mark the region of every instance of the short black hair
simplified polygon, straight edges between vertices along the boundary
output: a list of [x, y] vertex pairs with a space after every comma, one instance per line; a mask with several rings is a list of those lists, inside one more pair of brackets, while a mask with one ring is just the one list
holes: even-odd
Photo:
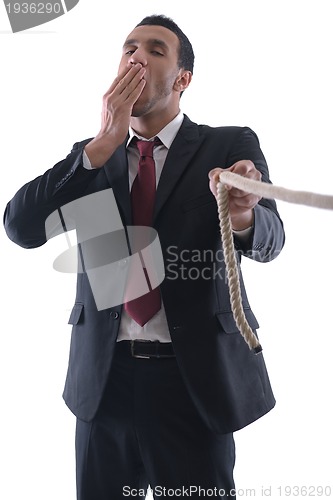
[[193, 72], [194, 62], [194, 54], [192, 46], [188, 38], [174, 21], [170, 18], [163, 15], [152, 15], [144, 18], [137, 26], [151, 25], [160, 26], [164, 27], [175, 33], [178, 38], [180, 44], [178, 58], [178, 64], [179, 68]]

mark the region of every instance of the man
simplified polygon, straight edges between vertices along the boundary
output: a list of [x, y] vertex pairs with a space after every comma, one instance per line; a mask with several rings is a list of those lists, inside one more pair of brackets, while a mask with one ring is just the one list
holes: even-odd
[[[204, 495], [219, 498], [235, 496], [233, 470], [235, 458], [233, 432], [249, 424], [271, 410], [275, 403], [262, 355], [249, 350], [237, 329], [232, 314], [221, 249], [215, 194], [215, 184], [222, 167], [249, 178], [269, 182], [268, 169], [256, 136], [250, 128], [197, 126], [179, 111], [179, 99], [191, 82], [194, 57], [190, 41], [173, 21], [163, 16], [151, 16], [142, 20], [129, 35], [124, 44], [118, 75], [104, 96], [101, 129], [95, 138], [75, 144], [69, 156], [41, 176], [20, 189], [6, 209], [5, 224], [9, 238], [25, 248], [36, 247], [46, 243], [45, 222], [51, 214], [77, 199], [112, 188], [124, 227], [132, 225], [151, 226], [157, 231], [164, 257], [165, 277], [161, 285], [139, 299], [99, 310], [86, 272], [78, 274], [77, 298], [69, 321], [73, 326], [69, 366], [64, 395], [65, 401], [77, 418], [76, 444], [78, 500], [116, 500], [126, 497], [144, 498], [149, 484], [155, 498], [174, 496], [200, 498]], [[283, 227], [274, 203], [232, 188], [229, 192], [231, 220], [238, 259], [242, 254], [265, 263], [278, 255], [284, 244]], [[153, 166], [155, 206], [146, 209], [147, 194], [141, 196], [139, 206], [134, 193], [148, 163]], [[250, 308], [241, 279], [243, 306], [250, 325], [255, 330], [258, 324]], [[159, 138], [150, 159], [141, 150], [143, 140], [147, 141]], [[145, 189], [150, 181], [147, 177], [139, 189]], [[143, 321], [139, 317], [143, 311], [147, 316]]]

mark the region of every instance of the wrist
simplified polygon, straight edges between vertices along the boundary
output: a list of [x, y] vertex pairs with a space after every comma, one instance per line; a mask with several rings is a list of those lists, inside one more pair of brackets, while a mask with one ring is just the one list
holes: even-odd
[[242, 231], [248, 229], [252, 227], [254, 222], [254, 214], [253, 210], [250, 210], [236, 216], [231, 216], [231, 225], [233, 230], [236, 231]]
[[91, 164], [92, 168], [101, 168], [112, 155], [118, 146], [114, 144], [114, 142], [110, 136], [102, 135], [97, 135], [93, 140], [86, 145], [84, 149], [88, 157]]

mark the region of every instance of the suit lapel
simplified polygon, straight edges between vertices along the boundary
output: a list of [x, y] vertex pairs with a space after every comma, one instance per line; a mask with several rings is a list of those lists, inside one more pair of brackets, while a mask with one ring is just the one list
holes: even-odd
[[167, 156], [157, 188], [156, 199], [154, 214], [154, 221], [155, 221], [159, 213], [185, 170], [188, 166], [192, 158], [202, 143], [203, 138], [199, 136], [198, 125], [190, 121], [188, 117], [185, 114], [184, 120], [172, 144]]
[[[194, 123], [185, 115], [184, 120], [173, 142], [166, 159], [158, 185], [154, 213], [154, 222], [159, 213], [195, 154], [199, 148], [203, 140], [199, 135], [198, 125]], [[107, 179], [113, 190], [124, 224], [125, 225], [131, 225], [132, 221], [130, 196], [129, 189], [128, 163], [126, 151], [126, 145], [128, 137], [124, 142], [106, 163], [104, 168]]]
[[127, 138], [124, 143], [120, 146], [118, 148], [112, 156], [106, 163], [104, 169], [105, 169], [105, 173], [109, 183], [113, 190], [124, 225], [131, 225], [131, 207], [129, 189], [128, 163], [127, 159], [126, 148]]

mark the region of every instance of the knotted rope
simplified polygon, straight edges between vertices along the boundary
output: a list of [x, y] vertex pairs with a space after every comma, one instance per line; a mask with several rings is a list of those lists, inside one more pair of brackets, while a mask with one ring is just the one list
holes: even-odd
[[261, 352], [262, 348], [256, 336], [247, 321], [242, 304], [238, 267], [235, 252], [233, 236], [229, 211], [229, 193], [224, 184], [226, 184], [244, 191], [264, 198], [275, 199], [291, 203], [300, 204], [320, 208], [333, 210], [333, 196], [318, 194], [310, 192], [290, 190], [285, 188], [249, 179], [229, 171], [225, 171], [220, 174], [217, 186], [217, 200], [222, 244], [230, 295], [231, 308], [237, 327], [250, 349], [253, 349], [256, 354]]

